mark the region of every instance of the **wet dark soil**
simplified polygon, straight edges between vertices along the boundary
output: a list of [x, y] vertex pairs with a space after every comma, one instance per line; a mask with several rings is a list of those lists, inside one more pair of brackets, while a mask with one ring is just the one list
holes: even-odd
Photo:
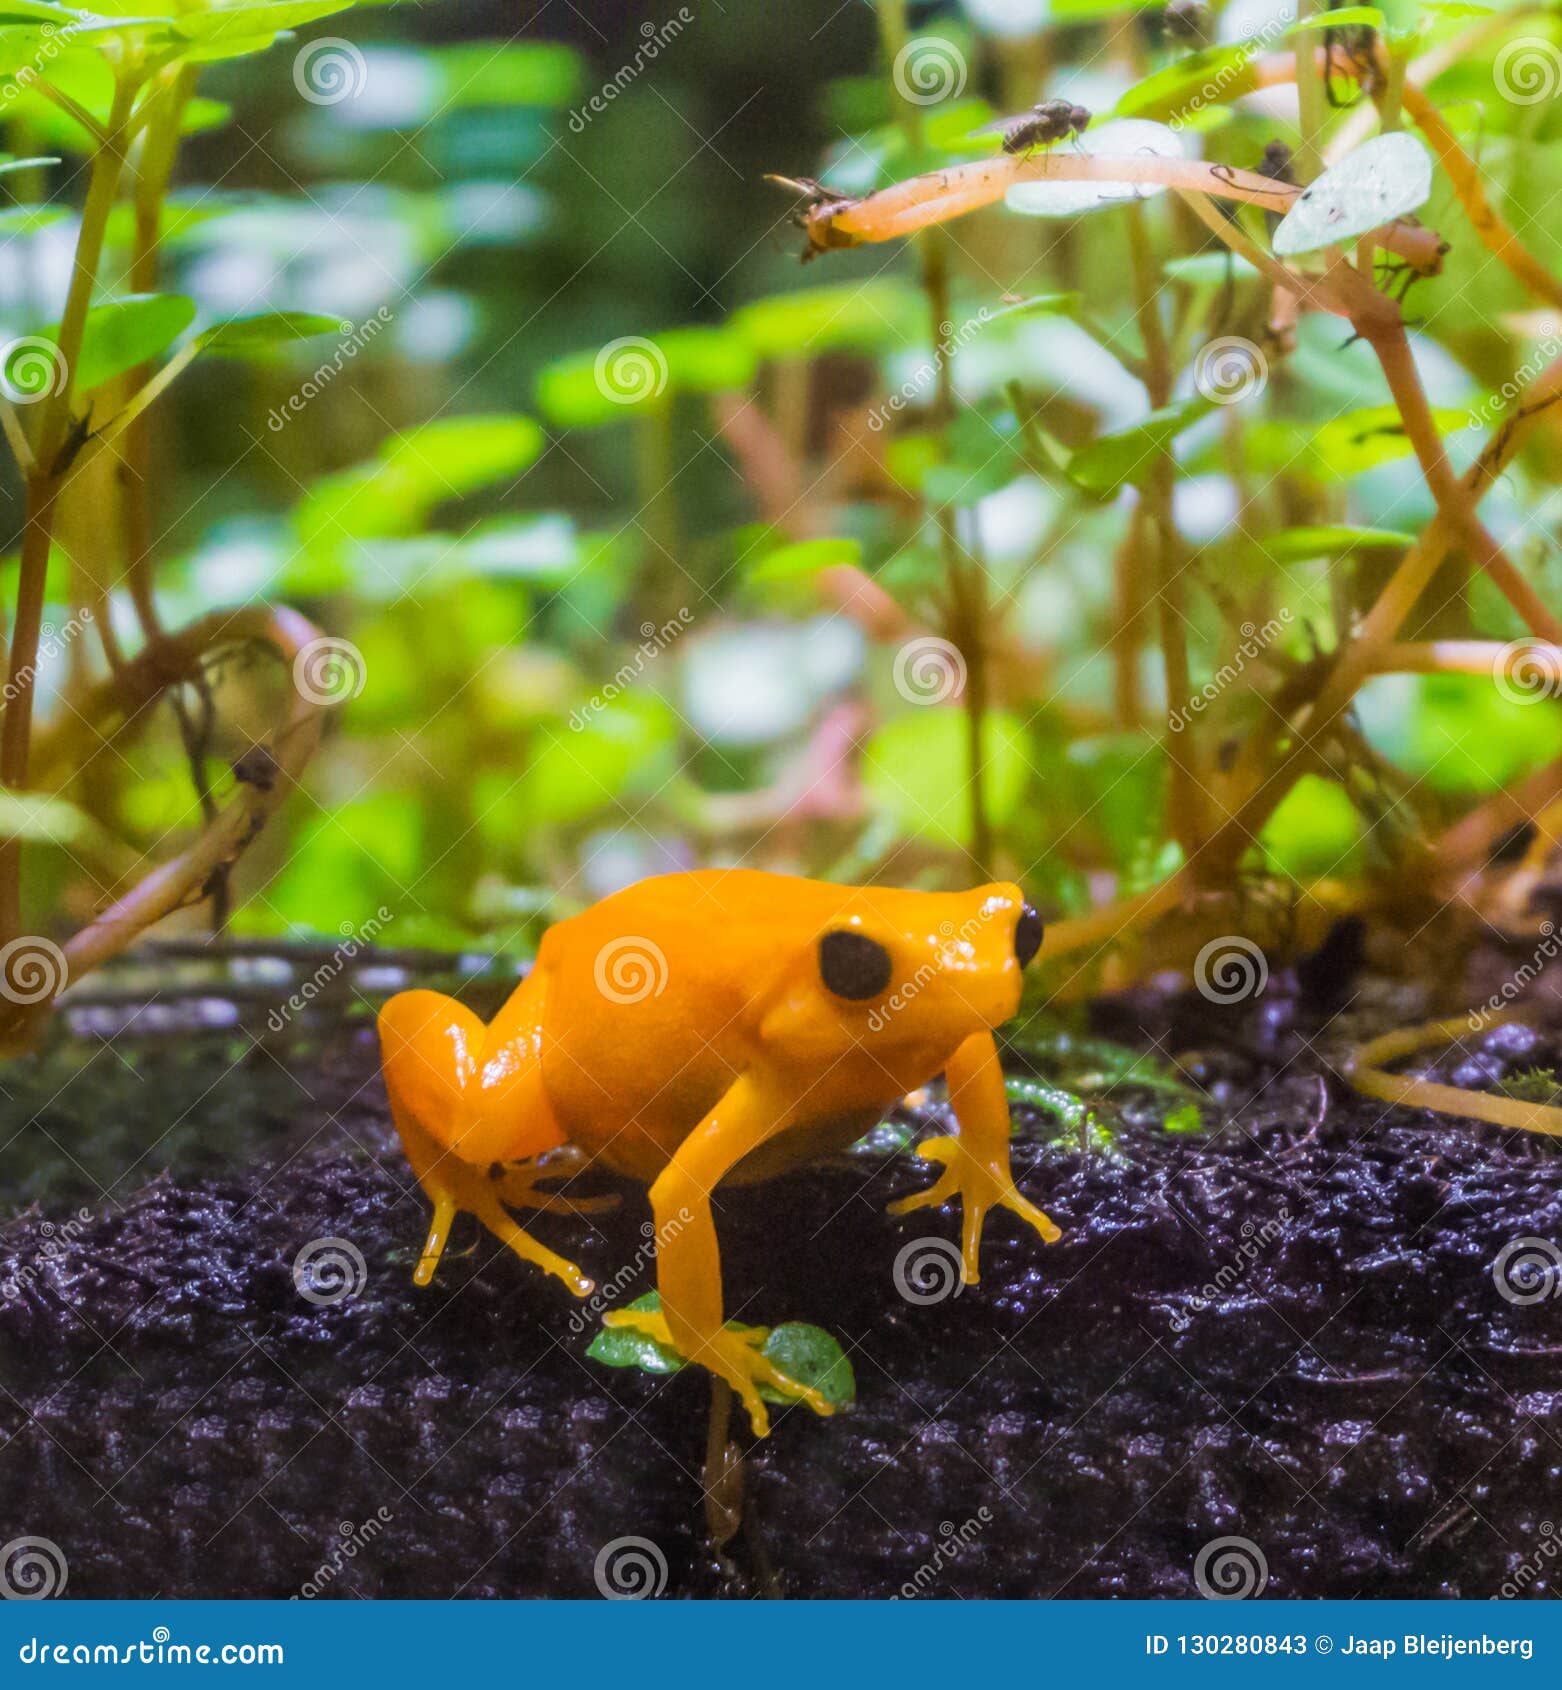
[[[1350, 1036], [1404, 1016], [1405, 1004], [1370, 984], [1343, 1017], [1303, 978], [1278, 973], [1260, 1001], [1226, 1006], [1151, 992], [1097, 1006], [1096, 1030], [1140, 1048], [1176, 1053], [1209, 1096], [1205, 1134], [1166, 1134], [1142, 1115], [1104, 1156], [1061, 1146], [1021, 1109], [1020, 1184], [1065, 1230], [1050, 1249], [1003, 1215], [989, 1223], [982, 1284], [938, 1301], [908, 1302], [893, 1265], [916, 1240], [958, 1236], [952, 1212], [886, 1217], [885, 1204], [929, 1178], [906, 1154], [858, 1154], [719, 1203], [730, 1312], [749, 1322], [809, 1319], [839, 1336], [857, 1372], [857, 1406], [828, 1421], [791, 1409], [748, 1458], [748, 1528], [723, 1561], [709, 1551], [699, 1486], [709, 1392], [693, 1370], [665, 1379], [603, 1368], [583, 1355], [593, 1329], [563, 1289], [468, 1230], [426, 1293], [409, 1282], [427, 1211], [390, 1132], [364, 997], [269, 1032], [261, 1015], [191, 994], [145, 1010], [136, 996], [75, 1014], [75, 1036], [0, 1075], [10, 1221], [0, 1233], [0, 1541], [41, 1536], [61, 1547], [73, 1597], [589, 1596], [641, 1565], [668, 1596], [1190, 1596], [1214, 1539], [1240, 1538], [1270, 1597], [1557, 1595], [1548, 1545], [1562, 1506], [1562, 1303], [1545, 1268], [1562, 1237], [1562, 1166], [1542, 1140], [1357, 1099], [1334, 1071]], [[625, 1301], [651, 1285], [642, 1198], [629, 1188], [616, 1215], [537, 1218], [534, 1229]], [[1473, 1084], [1558, 1057], [1558, 1037], [1509, 1027], [1454, 1051], [1437, 1070]], [[311, 1303], [294, 1282], [298, 1252], [323, 1237], [348, 1240], [366, 1264], [363, 1288], [338, 1303]], [[1520, 1239], [1541, 1250], [1539, 1280], [1493, 1267]], [[468, 994], [480, 1009], [503, 987], [491, 979]], [[906, 1119], [938, 1128], [936, 1103]]]

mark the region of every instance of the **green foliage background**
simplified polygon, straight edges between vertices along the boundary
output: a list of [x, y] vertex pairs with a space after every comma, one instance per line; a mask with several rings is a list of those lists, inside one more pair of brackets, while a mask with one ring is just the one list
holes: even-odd
[[[822, 0], [620, 7], [447, 3], [272, 11], [298, 34], [203, 68], [169, 200], [159, 289], [192, 303], [99, 319], [92, 347], [104, 381], [231, 317], [295, 312], [297, 332], [195, 358], [159, 407], [154, 457], [158, 603], [168, 624], [249, 599], [294, 603], [361, 656], [361, 680], [305, 781], [239, 868], [239, 931], [336, 930], [391, 910], [382, 942], [528, 944], [538, 925], [645, 871], [732, 860], [835, 876], [969, 882], [969, 726], [954, 702], [927, 707], [896, 685], [900, 640], [874, 641], [828, 594], [829, 569], [858, 565], [917, 621], [936, 628], [944, 583], [932, 509], [952, 509], [986, 573], [995, 680], [979, 758], [999, 856], [1062, 913], [1087, 906], [1095, 874], [1130, 892], [1174, 868], [1151, 622], [1139, 629], [1142, 718], [1114, 711], [1112, 570], [1131, 517], [1145, 411], [1123, 207], [1060, 223], [990, 211], [955, 228], [956, 414], [930, 414], [930, 319], [914, 252], [901, 241], [835, 254], [804, 271], [772, 170], [862, 192], [931, 164], [981, 155], [968, 133], [987, 117], [1061, 90], [1105, 113], [1220, 66], [1167, 39], [1160, 7], [1009, 0], [913, 6], [908, 27], [958, 50], [966, 86], [923, 111], [920, 155], [900, 121], [870, 5]], [[1255, 405], [1210, 410], [1187, 382], [1193, 353], [1219, 332], [1263, 342], [1267, 290], [1164, 198], [1144, 210], [1179, 359], [1176, 518], [1192, 554], [1187, 605], [1195, 686], [1229, 663], [1246, 618], [1284, 615], [1277, 655], [1297, 665], [1328, 648], [1432, 510], [1370, 352], [1332, 319], [1307, 316]], [[1255, 865], [1303, 879], [1391, 866], [1411, 839], [1562, 751], [1562, 718], [1469, 675], [1392, 675], [1367, 689], [1357, 719], [1373, 758], [1302, 783], [1270, 825]], [[1462, 227], [1441, 177], [1422, 216], [1453, 240], [1444, 276], [1415, 293], [1417, 358], [1450, 453], [1462, 468], [1502, 402], [1491, 397], [1555, 330]], [[12, 155], [63, 157], [7, 175], [0, 316], [12, 336], [58, 321], [82, 136], [60, 108], [22, 85], [3, 112]], [[1562, 269], [1562, 131], [1554, 105], [1496, 98], [1491, 51], [1457, 60], [1434, 85], [1441, 104], [1540, 260]], [[187, 758], [166, 705], [154, 732], [98, 751], [60, 790], [123, 860], [160, 851], [196, 823]], [[1482, 514], [1555, 603], [1557, 506], [1545, 457], [1514, 467]], [[66, 827], [27, 883], [35, 922], [100, 903], [105, 870]], [[1451, 591], [1407, 635], [1515, 639], [1526, 631], [1497, 594], [1478, 581]], [[277, 677], [243, 672], [220, 684], [213, 778], [261, 731]], [[1250, 166], [1285, 121], [1219, 104], [1193, 125], [1210, 154]], [[603, 389], [601, 356], [625, 336], [652, 343], [658, 393], [632, 403]], [[861, 778], [801, 809], [793, 800], [834, 733], [862, 744]], [[342, 99], [308, 99], [297, 81], [304, 54], [335, 40], [357, 88]], [[60, 713], [83, 657], [45, 654], [40, 711]], [[801, 476], [766, 512], [767, 439], [781, 442]], [[1269, 707], [1241, 688], [1221, 705], [1228, 737]], [[86, 62], [57, 79], [91, 109], [107, 97]], [[71, 615], [72, 575], [51, 563], [51, 622]], [[1487, 13], [1424, 14], [1431, 42]], [[1527, 7], [1527, 31], [1555, 43], [1555, 14]], [[110, 261], [130, 238], [124, 205], [110, 227]], [[866, 468], [843, 445], [853, 429], [879, 456]], [[764, 436], [748, 460], [734, 445], [745, 420]]]

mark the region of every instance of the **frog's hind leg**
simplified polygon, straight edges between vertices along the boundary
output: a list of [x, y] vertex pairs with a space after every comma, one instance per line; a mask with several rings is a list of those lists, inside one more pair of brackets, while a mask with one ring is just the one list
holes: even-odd
[[[536, 1057], [540, 1038], [540, 994], [529, 993], [526, 983], [490, 1026], [452, 999], [427, 990], [399, 994], [387, 1003], [378, 1017], [383, 1069], [393, 1117], [413, 1171], [433, 1204], [433, 1216], [413, 1279], [420, 1287], [430, 1284], [458, 1213], [468, 1212], [520, 1257], [559, 1277], [578, 1297], [588, 1295], [594, 1286], [578, 1267], [547, 1248], [518, 1225], [504, 1209], [504, 1200], [549, 1207], [547, 1193], [528, 1199], [531, 1183], [555, 1170], [531, 1168], [530, 1161], [564, 1142], [547, 1102]], [[531, 1180], [492, 1181], [488, 1172], [495, 1160], [519, 1163], [510, 1175], [532, 1174]]]

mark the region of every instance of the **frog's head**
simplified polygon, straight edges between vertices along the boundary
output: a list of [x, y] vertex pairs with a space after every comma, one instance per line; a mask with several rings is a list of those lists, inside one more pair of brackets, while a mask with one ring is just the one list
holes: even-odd
[[974, 1032], [997, 1027], [1017, 1012], [1024, 968], [1040, 948], [1043, 922], [1014, 883], [994, 883], [957, 895], [869, 887], [844, 893], [837, 907], [821, 913], [807, 949], [787, 968], [787, 979], [765, 1019], [765, 1038], [821, 1055], [855, 1046], [878, 1047], [887, 1052], [945, 1054]]

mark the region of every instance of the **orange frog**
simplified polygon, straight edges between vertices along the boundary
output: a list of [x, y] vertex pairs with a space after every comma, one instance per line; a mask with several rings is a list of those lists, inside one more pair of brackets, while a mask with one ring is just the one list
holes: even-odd
[[596, 1163], [649, 1185], [661, 1312], [618, 1310], [604, 1320], [652, 1336], [726, 1380], [741, 1397], [760, 1436], [769, 1429], [759, 1384], [828, 1414], [831, 1405], [762, 1355], [765, 1328], [725, 1328], [719, 1252], [709, 1199], [720, 1182], [757, 1182], [854, 1141], [907, 1093], [943, 1072], [961, 1133], [924, 1142], [918, 1154], [944, 1166], [933, 1186], [892, 1206], [896, 1214], [959, 1196], [963, 1206], [963, 1279], [975, 1282], [984, 1216], [1006, 1206], [1051, 1243], [1059, 1230], [1017, 1191], [1010, 1174], [1010, 1119], [993, 1030], [1017, 1011], [1023, 968], [1040, 946], [1043, 924], [1014, 884], [1000, 883], [957, 894], [843, 886], [749, 870], [712, 870], [659, 876], [630, 886], [545, 932], [534, 968], [489, 1025], [451, 998], [421, 989], [391, 998], [378, 1019], [390, 1108], [410, 1162], [435, 1210], [414, 1281], [429, 1284], [459, 1211], [468, 1211], [508, 1246], [585, 1297], [593, 1282], [515, 1223], [506, 1207], [585, 1211], [612, 1198], [576, 1202], [538, 1185]]

